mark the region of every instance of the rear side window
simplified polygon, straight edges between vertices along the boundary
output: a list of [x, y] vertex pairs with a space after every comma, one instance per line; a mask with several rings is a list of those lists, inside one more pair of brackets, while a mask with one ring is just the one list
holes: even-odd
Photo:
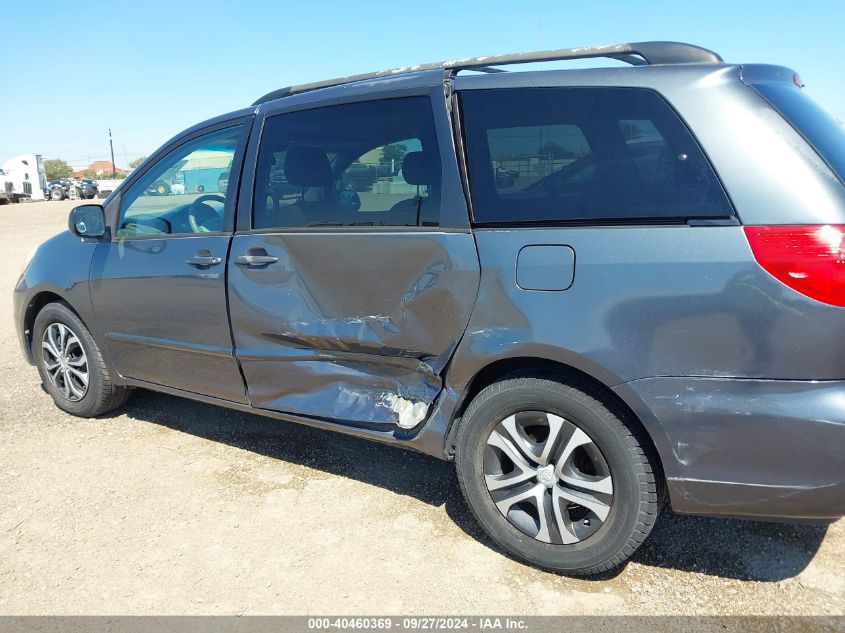
[[441, 166], [430, 100], [426, 97], [409, 97], [330, 106], [269, 117], [265, 124], [259, 152], [254, 200], [253, 226], [257, 229], [328, 227], [439, 226]]
[[761, 94], [803, 135], [836, 174], [845, 185], [845, 129], [840, 125], [822, 108], [796, 86], [788, 83], [773, 83], [754, 84], [755, 89]]
[[464, 91], [461, 99], [474, 219], [478, 223], [561, 222], [631, 220], [677, 220], [731, 216], [733, 212], [723, 188], [693, 137], [667, 103], [652, 90], [632, 88], [538, 88]]

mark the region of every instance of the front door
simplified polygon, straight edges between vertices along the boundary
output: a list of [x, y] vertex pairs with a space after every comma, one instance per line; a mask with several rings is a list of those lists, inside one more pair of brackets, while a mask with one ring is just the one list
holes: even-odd
[[91, 272], [91, 294], [101, 338], [117, 371], [126, 377], [238, 402], [246, 402], [243, 382], [234, 357], [226, 305], [225, 264], [232, 231], [232, 218], [237, 190], [237, 168], [247, 126], [242, 121], [194, 135], [170, 151], [135, 180], [121, 196], [112, 239], [96, 246]]
[[253, 406], [375, 428], [414, 427], [424, 420], [442, 386], [441, 375], [465, 328], [477, 293], [479, 274], [477, 258], [453, 154], [439, 150], [449, 133], [440, 86], [439, 103], [443, 126], [436, 126], [432, 105], [439, 102], [430, 95], [360, 102], [269, 116], [265, 120], [256, 163], [251, 225], [234, 236], [229, 264], [230, 310], [236, 348]]

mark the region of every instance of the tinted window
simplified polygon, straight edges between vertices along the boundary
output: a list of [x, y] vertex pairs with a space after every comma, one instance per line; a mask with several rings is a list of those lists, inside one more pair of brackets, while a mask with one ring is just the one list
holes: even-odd
[[242, 127], [238, 126], [210, 133], [192, 140], [169, 153], [152, 166], [122, 197], [117, 232], [118, 237], [216, 232], [222, 231], [227, 200], [229, 175]]
[[816, 150], [845, 184], [845, 129], [840, 125], [822, 108], [796, 86], [786, 83], [765, 83], [754, 86], [786, 119], [790, 121]]
[[431, 108], [428, 98], [419, 97], [366, 102], [321, 108], [271, 117], [266, 121], [259, 152], [255, 192], [253, 226], [259, 229], [292, 227], [347, 226], [437, 226], [439, 222], [440, 163]]
[[658, 94], [646, 89], [611, 88], [542, 88], [534, 89], [476, 90], [461, 92], [462, 109], [475, 222], [539, 222], [644, 219], [677, 219], [731, 216], [732, 210], [723, 189], [698, 145], [674, 112]]

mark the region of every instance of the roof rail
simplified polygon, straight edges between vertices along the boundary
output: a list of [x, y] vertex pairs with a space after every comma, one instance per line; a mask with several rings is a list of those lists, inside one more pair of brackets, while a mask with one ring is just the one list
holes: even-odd
[[715, 52], [694, 45], [676, 42], [654, 41], [591, 47], [560, 49], [468, 58], [437, 62], [361, 74], [291, 86], [272, 91], [253, 103], [257, 105], [290, 95], [333, 86], [421, 71], [437, 69], [457, 71], [467, 69], [489, 72], [497, 72], [496, 66], [527, 63], [592, 58], [613, 58], [635, 65], [704, 63], [720, 63], [724, 60]]

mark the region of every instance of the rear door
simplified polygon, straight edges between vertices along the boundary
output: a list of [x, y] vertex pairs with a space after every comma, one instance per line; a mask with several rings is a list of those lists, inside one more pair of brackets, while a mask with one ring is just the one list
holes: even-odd
[[441, 85], [397, 98], [379, 98], [303, 110], [274, 110], [263, 115], [261, 139], [250, 151], [255, 160], [253, 196], [244, 186], [239, 209], [251, 209], [251, 213], [239, 213], [239, 228], [233, 240], [228, 272], [231, 319], [236, 348], [253, 406], [371, 427], [414, 426], [422, 421], [441, 388], [441, 375], [468, 322], [478, 287], [479, 269], [454, 153]]

